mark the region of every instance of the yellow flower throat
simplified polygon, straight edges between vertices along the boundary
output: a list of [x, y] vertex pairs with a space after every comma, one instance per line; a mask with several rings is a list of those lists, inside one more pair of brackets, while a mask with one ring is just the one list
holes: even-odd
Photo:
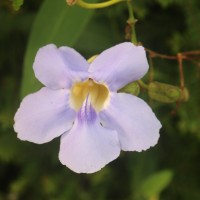
[[98, 112], [102, 110], [107, 104], [110, 97], [110, 95], [108, 87], [106, 85], [97, 83], [92, 80], [93, 79], [88, 79], [87, 81], [83, 82], [78, 82], [73, 85], [71, 89], [70, 102], [73, 108], [77, 111], [81, 108], [84, 102], [88, 95], [88, 98], [94, 109]]

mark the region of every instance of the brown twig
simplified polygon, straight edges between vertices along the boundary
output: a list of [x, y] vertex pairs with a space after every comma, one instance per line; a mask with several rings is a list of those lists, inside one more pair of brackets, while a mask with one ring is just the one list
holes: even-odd
[[184, 79], [183, 66], [183, 62], [182, 55], [183, 54], [179, 53], [177, 54], [177, 58], [179, 66], [180, 80], [180, 87], [183, 93], [184, 89]]
[[[146, 52], [148, 52], [150, 57], [154, 58], [158, 57], [156, 58], [166, 59], [173, 60], [177, 60], [177, 56], [173, 55], [169, 55], [158, 53], [149, 49], [145, 48]], [[198, 56], [200, 60], [200, 51], [196, 50], [197, 51], [181, 52], [182, 58], [182, 60], [192, 60], [194, 59], [194, 55], [195, 57]]]

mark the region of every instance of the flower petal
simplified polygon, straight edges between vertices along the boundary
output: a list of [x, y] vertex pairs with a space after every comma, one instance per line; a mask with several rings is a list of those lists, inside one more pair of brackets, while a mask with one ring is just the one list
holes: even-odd
[[120, 93], [113, 93], [111, 99], [110, 104], [105, 111], [100, 112], [100, 119], [104, 121], [103, 125], [113, 129], [117, 130], [122, 150], [127, 151], [140, 151], [145, 150], [156, 144], [158, 140], [159, 136], [159, 130], [162, 126], [151, 109], [143, 100], [137, 97], [128, 94]]
[[77, 52], [73, 49], [69, 47], [62, 47], [58, 48], [53, 44], [49, 44], [39, 49], [36, 56], [33, 66], [35, 74], [39, 81], [43, 83], [46, 86], [53, 89], [68, 88], [71, 86], [73, 81], [81, 81], [85, 80], [88, 76], [87, 70], [89, 65], [87, 61]]
[[18, 139], [25, 140], [39, 144], [51, 141], [54, 138], [59, 136], [70, 129], [75, 118], [75, 112], [69, 107], [68, 102], [69, 94], [68, 90], [64, 89], [58, 90], [51, 90], [44, 87], [39, 91], [33, 94], [31, 94], [24, 98], [22, 102], [20, 107], [17, 112], [14, 119], [15, 121], [14, 129], [18, 134]]
[[101, 126], [98, 118], [94, 110], [91, 106], [84, 107], [81, 111], [80, 110], [75, 123], [69, 133], [62, 135], [61, 139], [61, 143], [59, 155], [59, 158], [62, 164], [65, 165], [73, 171], [79, 173], [93, 173], [99, 170], [107, 164], [118, 157], [120, 153], [120, 147], [118, 139], [117, 132], [113, 130], [108, 129]]
[[125, 42], [108, 49], [102, 52], [91, 64], [89, 68], [89, 72], [91, 73], [91, 78], [99, 82], [104, 82], [109, 86], [110, 90], [115, 91], [116, 91], [131, 82], [139, 79], [144, 76], [148, 69], [148, 64], [144, 48], [141, 46], [135, 46], [131, 43], [129, 42]]

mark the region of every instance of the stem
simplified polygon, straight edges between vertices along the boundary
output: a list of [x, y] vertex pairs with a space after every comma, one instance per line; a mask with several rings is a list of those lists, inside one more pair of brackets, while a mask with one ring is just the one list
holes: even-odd
[[149, 83], [153, 81], [154, 77], [154, 71], [153, 60], [151, 56], [149, 54]]
[[89, 3], [85, 2], [82, 0], [78, 0], [76, 4], [76, 5], [80, 5], [78, 6], [88, 9], [96, 9], [103, 8], [119, 3], [124, 1], [126, 0], [110, 0], [105, 2], [99, 3]]
[[179, 66], [180, 78], [180, 87], [183, 92], [184, 89], [184, 78], [183, 69], [182, 54], [180, 53], [177, 54]]
[[137, 80], [138, 84], [143, 88], [148, 90], [148, 85], [146, 84], [140, 79], [141, 80]]
[[131, 32], [132, 30], [131, 35], [131, 42], [136, 45], [138, 44], [136, 34], [135, 28], [135, 24], [137, 21], [134, 16], [133, 8], [130, 0], [127, 0], [128, 11], [129, 13], [129, 18], [127, 22], [130, 26], [131, 28]]

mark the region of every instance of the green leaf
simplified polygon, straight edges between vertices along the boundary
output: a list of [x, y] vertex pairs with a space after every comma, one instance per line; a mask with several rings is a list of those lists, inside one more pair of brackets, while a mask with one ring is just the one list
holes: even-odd
[[172, 179], [173, 175], [172, 171], [170, 170], [164, 170], [159, 172], [158, 172], [152, 175], [143, 181], [142, 185], [141, 186], [141, 192], [144, 197], [148, 199], [151, 198], [159, 196], [159, 195], [162, 191], [163, 190], [168, 186]]
[[[0, 161], [4, 161], [8, 162], [12, 160], [16, 160], [16, 157], [20, 154], [23, 147], [19, 140], [17, 139], [15, 134], [13, 134], [13, 131], [8, 130], [2, 131], [1, 129], [0, 136]], [[12, 148], [9, 147], [13, 146], [12, 147]], [[12, 146], [9, 146], [10, 145]]]
[[32, 67], [36, 53], [39, 48], [50, 43], [53, 43], [59, 46], [74, 46], [92, 16], [94, 11], [88, 10], [75, 6], [69, 7], [64, 1], [46, 0], [43, 4], [39, 12], [36, 17], [30, 36], [24, 60], [24, 70], [22, 84], [21, 93], [21, 97], [23, 97], [27, 94], [34, 91], [38, 90], [42, 85], [36, 80]]
[[16, 11], [19, 10], [22, 5], [23, 5], [24, 1], [25, 0], [13, 0], [12, 3], [13, 7]]

